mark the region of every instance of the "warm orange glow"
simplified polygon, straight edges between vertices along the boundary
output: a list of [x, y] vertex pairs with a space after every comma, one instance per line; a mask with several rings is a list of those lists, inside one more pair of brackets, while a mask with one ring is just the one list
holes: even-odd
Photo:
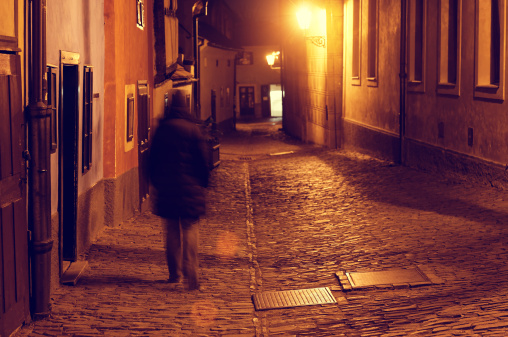
[[311, 15], [311, 11], [306, 7], [301, 7], [296, 13], [297, 18], [300, 28], [306, 30], [310, 27]]
[[279, 62], [280, 51], [275, 51], [277, 52], [272, 52], [272, 54], [266, 55], [267, 63], [267, 64], [273, 68], [278, 67], [280, 67], [280, 60]]
[[218, 315], [218, 308], [213, 303], [208, 300], [204, 300], [196, 302], [192, 305], [191, 309], [191, 313], [190, 317], [195, 325], [202, 327], [207, 327], [213, 324], [216, 319]]
[[235, 257], [239, 250], [240, 244], [240, 239], [233, 233], [227, 231], [223, 231], [219, 236], [216, 245], [216, 252], [219, 257], [223, 259], [231, 259]]
[[275, 55], [273, 54], [269, 54], [271, 55], [266, 55], [266, 59], [269, 66], [273, 66], [275, 59]]

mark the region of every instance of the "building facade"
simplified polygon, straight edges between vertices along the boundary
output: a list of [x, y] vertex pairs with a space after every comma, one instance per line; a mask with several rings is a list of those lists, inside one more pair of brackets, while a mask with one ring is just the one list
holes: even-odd
[[504, 169], [508, 160], [506, 103], [505, 93], [506, 65], [506, 1], [416, 0], [387, 1], [383, 0], [326, 0], [314, 2], [306, 11], [310, 20], [306, 27], [297, 26], [297, 8], [293, 3], [281, 0], [281, 9], [286, 38], [282, 40], [282, 78], [284, 97], [284, 126], [287, 132], [307, 141], [339, 148], [352, 148], [408, 165], [431, 170], [447, 170], [485, 179], [494, 185], [507, 180]]
[[0, 253], [0, 335], [7, 336], [22, 324], [50, 313], [52, 291], [62, 283], [74, 284], [86, 265], [85, 254], [103, 227], [115, 225], [148, 208], [150, 192], [145, 163], [151, 134], [166, 105], [170, 104], [170, 93], [177, 85], [191, 93], [193, 78], [178, 65], [178, 20], [176, 16], [177, 0], [139, 0], [127, 2], [118, 0], [69, 1], [17, 0], [1, 2], [0, 9], [6, 19], [0, 22], [0, 213], [1, 248]]

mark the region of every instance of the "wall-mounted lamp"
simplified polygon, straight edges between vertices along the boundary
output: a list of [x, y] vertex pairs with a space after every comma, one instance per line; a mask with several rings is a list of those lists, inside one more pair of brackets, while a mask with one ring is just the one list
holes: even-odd
[[307, 36], [307, 33], [310, 27], [312, 16], [312, 11], [308, 7], [302, 6], [296, 13], [298, 23], [300, 28], [305, 31], [305, 38], [311, 41], [315, 45], [319, 47], [326, 47], [326, 36]]
[[267, 64], [273, 69], [277, 69], [280, 68], [280, 51], [276, 51], [278, 52], [272, 52], [272, 54], [266, 55]]

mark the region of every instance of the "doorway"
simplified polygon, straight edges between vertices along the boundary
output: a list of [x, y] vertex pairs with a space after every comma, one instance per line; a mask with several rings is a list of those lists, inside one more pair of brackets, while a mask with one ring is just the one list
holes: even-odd
[[138, 156], [139, 178], [139, 189], [140, 211], [143, 211], [149, 207], [147, 202], [149, 195], [149, 186], [148, 161], [149, 149], [150, 127], [150, 99], [148, 83], [145, 79], [144, 81], [138, 81]]
[[281, 85], [279, 84], [274, 84], [270, 85], [270, 103], [271, 117], [282, 117], [283, 115], [282, 98], [282, 94]]
[[239, 87], [240, 97], [240, 115], [243, 116], [249, 116], [253, 117], [255, 113], [255, 107], [254, 103], [255, 101], [254, 90], [254, 86], [241, 86], [243, 87]]
[[[60, 227], [60, 274], [63, 274], [63, 261], [70, 261], [72, 262], [77, 260], [77, 205], [78, 179], [78, 133], [79, 103], [78, 99], [79, 95], [79, 66], [77, 61], [80, 55], [72, 53], [74, 57], [65, 57], [62, 53], [60, 85], [61, 90], [59, 118], [59, 205]], [[65, 60], [71, 61], [65, 64]]]

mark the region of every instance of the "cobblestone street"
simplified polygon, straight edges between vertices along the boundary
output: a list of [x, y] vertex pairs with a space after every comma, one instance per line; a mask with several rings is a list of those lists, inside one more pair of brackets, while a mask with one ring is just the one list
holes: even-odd
[[[87, 256], [89, 268], [76, 286], [61, 286], [53, 295], [51, 317], [23, 327], [16, 336], [299, 336], [508, 336], [508, 196], [505, 190], [463, 180], [430, 174], [351, 152], [329, 150], [296, 142], [279, 131], [281, 121], [274, 120], [263, 123], [238, 124], [238, 131], [224, 136], [221, 145], [221, 163], [212, 173], [208, 196], [208, 211], [200, 226], [200, 266], [202, 290], [187, 292], [182, 284], [168, 284], [162, 236], [161, 220], [149, 212], [138, 215], [122, 224], [104, 229]], [[359, 290], [343, 289], [336, 275], [346, 272], [377, 271], [418, 266], [432, 280], [432, 284], [423, 286], [387, 285]], [[251, 296], [258, 292], [313, 288], [329, 287], [338, 303], [259, 311], [255, 310]]]

